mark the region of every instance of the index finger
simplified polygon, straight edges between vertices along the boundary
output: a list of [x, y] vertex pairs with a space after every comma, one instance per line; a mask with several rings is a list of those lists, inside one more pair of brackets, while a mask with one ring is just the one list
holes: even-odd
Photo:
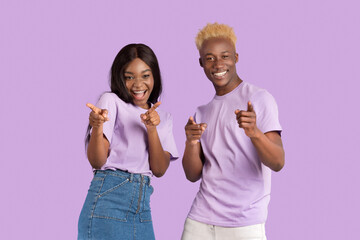
[[101, 113], [101, 109], [97, 108], [97, 107], [90, 103], [87, 103], [86, 106], [90, 108], [93, 112], [100, 114]]
[[188, 124], [192, 125], [196, 125], [196, 122], [195, 122], [193, 117], [191, 116], [190, 116], [188, 121], [187, 124], [188, 126]]
[[247, 111], [250, 112], [254, 112], [253, 106], [251, 102], [249, 100], [248, 102], [248, 106]]
[[154, 111], [161, 103], [160, 101], [156, 103], [148, 110], [149, 113]]

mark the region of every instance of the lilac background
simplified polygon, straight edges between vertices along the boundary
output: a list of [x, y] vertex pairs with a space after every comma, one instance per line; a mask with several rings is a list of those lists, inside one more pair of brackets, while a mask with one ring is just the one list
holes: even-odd
[[[267, 225], [267, 234], [269, 240], [340, 239], [352, 239], [358, 228], [360, 210], [359, 175], [359, 93], [360, 17], [358, 1], [310, 0], [285, 0], [263, 1], [224, 0], [220, 1], [201, 0], [161, 1], [96, 1], [0, 0], [0, 100], [1, 104], [0, 145], [1, 160], [0, 239], [76, 239], [77, 221], [92, 175], [90, 167], [85, 157], [83, 141], [89, 111], [85, 106], [86, 102], [95, 102], [101, 93], [109, 89], [107, 81], [109, 68], [118, 50], [127, 43], [142, 42], [151, 46], [158, 56], [164, 81], [163, 108], [174, 115], [174, 132], [179, 151], [183, 152], [185, 138], [183, 127], [196, 106], [208, 102], [215, 92], [198, 65], [198, 55], [194, 42], [197, 31], [207, 23], [216, 21], [232, 25], [238, 37], [237, 50], [241, 59], [237, 65], [238, 73], [244, 80], [267, 89], [273, 94], [279, 105], [287, 163], [281, 172], [273, 174], [272, 194]], [[154, 180], [155, 191], [152, 198], [153, 217], [156, 235], [159, 240], [179, 239], [187, 213], [199, 185], [186, 182], [180, 161], [172, 163], [164, 178]]]

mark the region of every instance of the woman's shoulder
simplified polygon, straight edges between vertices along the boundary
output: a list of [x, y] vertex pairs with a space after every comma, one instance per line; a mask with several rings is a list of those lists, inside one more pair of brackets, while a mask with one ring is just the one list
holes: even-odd
[[123, 100], [118, 97], [115, 93], [111, 92], [106, 92], [102, 94], [99, 99], [99, 102], [105, 102], [109, 104], [112, 104], [117, 106], [126, 104]]
[[117, 95], [115, 93], [109, 92], [104, 92], [102, 95], [101, 93], [100, 100], [107, 101], [117, 101], [115, 100], [119, 99]]
[[162, 122], [163, 121], [172, 121], [172, 117], [171, 113], [166, 111], [166, 110], [161, 109], [163, 108], [157, 108], [156, 110], [160, 116]]
[[102, 109], [107, 109], [108, 111], [115, 112], [122, 112], [126, 110], [127, 108], [127, 103], [126, 103], [118, 97], [115, 93], [110, 92], [106, 92], [102, 94], [101, 95], [96, 105], [98, 107]]

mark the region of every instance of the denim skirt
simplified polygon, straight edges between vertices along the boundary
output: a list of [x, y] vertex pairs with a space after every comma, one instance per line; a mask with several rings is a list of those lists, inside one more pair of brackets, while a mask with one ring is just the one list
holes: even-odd
[[152, 222], [150, 206], [150, 196], [153, 192], [153, 188], [150, 184], [150, 177], [139, 174], [134, 174], [118, 170], [97, 170], [94, 175], [84, 204], [79, 218], [78, 227], [78, 239], [107, 240], [113, 239], [130, 240], [150, 240], [155, 239]]

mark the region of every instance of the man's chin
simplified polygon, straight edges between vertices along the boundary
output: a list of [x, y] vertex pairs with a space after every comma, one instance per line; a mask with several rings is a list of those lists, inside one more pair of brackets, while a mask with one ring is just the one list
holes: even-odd
[[228, 80], [224, 78], [225, 79], [211, 79], [211, 81], [215, 87], [223, 87], [227, 85], [229, 81]]

